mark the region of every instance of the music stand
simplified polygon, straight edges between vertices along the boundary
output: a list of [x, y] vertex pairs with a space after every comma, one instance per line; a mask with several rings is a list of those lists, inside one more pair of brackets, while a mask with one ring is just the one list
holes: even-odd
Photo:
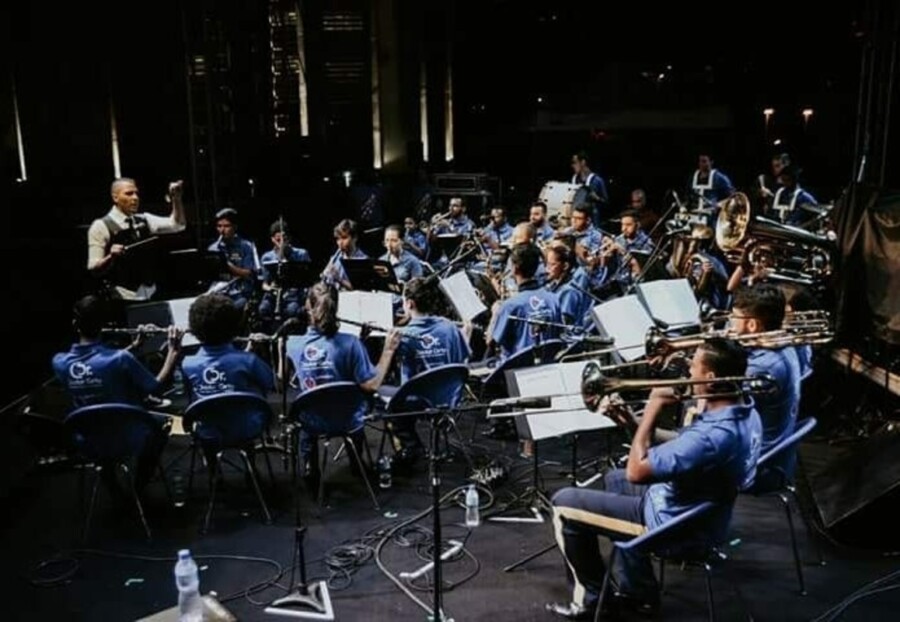
[[275, 298], [274, 318], [276, 322], [283, 320], [282, 307], [284, 291], [290, 289], [305, 290], [312, 286], [318, 279], [318, 275], [314, 274], [309, 261], [301, 261], [278, 260], [262, 263], [266, 274], [270, 276], [278, 288]]
[[389, 261], [367, 258], [351, 259], [341, 258], [341, 262], [352, 288], [356, 290], [367, 291], [383, 291], [398, 294], [402, 293], [402, 289], [396, 277], [393, 267]]
[[700, 325], [700, 306], [687, 279], [670, 279], [665, 280], [642, 283], [637, 286], [637, 295], [653, 320], [663, 328], [681, 328]]
[[458, 234], [451, 233], [447, 234], [439, 234], [434, 237], [434, 243], [439, 251], [438, 257], [445, 255], [449, 258], [453, 256], [458, 251], [464, 240], [465, 236]]

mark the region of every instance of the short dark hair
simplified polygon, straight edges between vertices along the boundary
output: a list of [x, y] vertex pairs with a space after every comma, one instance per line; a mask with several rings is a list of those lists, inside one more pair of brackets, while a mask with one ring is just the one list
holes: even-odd
[[732, 306], [742, 310], [752, 317], [762, 322], [764, 330], [776, 330], [781, 328], [785, 313], [785, 298], [780, 288], [770, 284], [760, 283], [748, 288], [742, 288], [737, 291]]
[[404, 227], [400, 225], [395, 224], [385, 227], [385, 234], [390, 231], [394, 231], [402, 239], [404, 235]]
[[521, 276], [527, 279], [533, 278], [539, 265], [541, 257], [540, 251], [534, 246], [530, 244], [518, 244], [512, 248], [511, 259], [512, 265], [516, 268]]
[[572, 207], [573, 211], [577, 211], [582, 213], [589, 217], [590, 217], [592, 209], [587, 203], [580, 203]]
[[202, 344], [214, 346], [223, 345], [232, 341], [238, 335], [243, 317], [242, 311], [237, 307], [229, 297], [221, 294], [205, 294], [196, 298], [189, 310], [189, 329]]
[[331, 337], [337, 333], [339, 325], [337, 318], [338, 298], [338, 291], [334, 286], [320, 281], [310, 288], [307, 295], [307, 300], [310, 310], [310, 325], [326, 336]]
[[358, 237], [358, 226], [355, 221], [348, 219], [343, 219], [334, 227], [333, 232], [335, 236], [348, 236], [354, 239]]
[[748, 357], [746, 349], [737, 341], [724, 338], [712, 338], [700, 345], [698, 349], [702, 352], [704, 364], [719, 378], [744, 376], [746, 373]]
[[538, 200], [534, 201], [531, 206], [532, 207], [539, 207], [545, 213], [546, 213], [548, 208], [546, 203], [542, 200]]
[[823, 307], [817, 297], [806, 287], [799, 287], [791, 294], [788, 301], [791, 307], [792, 311], [807, 311], [818, 310]]
[[236, 224], [238, 214], [236, 209], [230, 207], [226, 207], [216, 212], [215, 217], [215, 221], [222, 220], [227, 220], [233, 224]]
[[435, 312], [437, 305], [437, 291], [434, 286], [421, 277], [414, 277], [405, 284], [403, 292], [403, 297], [413, 302], [417, 310], [423, 314], [430, 315]]
[[640, 216], [637, 210], [631, 209], [627, 209], [622, 212], [620, 216], [621, 219], [627, 218], [631, 218], [640, 224]]
[[104, 299], [94, 295], [89, 295], [83, 297], [76, 302], [73, 308], [73, 320], [76, 331], [82, 336], [90, 339], [94, 339], [98, 338], [102, 329], [109, 320], [109, 307], [107, 303]]
[[273, 222], [269, 229], [271, 237], [279, 233], [286, 235], [290, 234], [287, 222], [283, 219], [279, 218], [279, 219]]
[[558, 241], [551, 244], [547, 249], [547, 253], [553, 253], [561, 263], [567, 263], [571, 269], [575, 264], [575, 256], [573, 250], [567, 245], [560, 241]]
[[580, 161], [583, 161], [586, 165], [590, 166], [591, 161], [589, 156], [587, 152], [583, 150], [579, 150], [574, 153], [573, 157]]

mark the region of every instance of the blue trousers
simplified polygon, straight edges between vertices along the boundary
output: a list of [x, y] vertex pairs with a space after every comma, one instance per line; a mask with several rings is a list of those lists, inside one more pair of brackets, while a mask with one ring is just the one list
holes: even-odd
[[[632, 484], [627, 481], [623, 470], [615, 470], [605, 476], [605, 491], [571, 487], [558, 491], [552, 498], [554, 530], [557, 541], [566, 562], [567, 577], [573, 590], [572, 603], [586, 607], [596, 606], [607, 568], [600, 552], [598, 536], [602, 535], [612, 540], [629, 540], [645, 532], [643, 513], [645, 486]], [[650, 557], [621, 551], [616, 555], [612, 577], [621, 592], [644, 602], [656, 602], [660, 596]]]

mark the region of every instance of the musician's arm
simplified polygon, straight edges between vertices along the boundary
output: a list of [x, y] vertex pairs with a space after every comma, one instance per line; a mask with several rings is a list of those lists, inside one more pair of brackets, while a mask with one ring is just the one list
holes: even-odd
[[98, 272], [106, 268], [113, 262], [115, 257], [124, 253], [124, 246], [120, 244], [115, 244], [111, 246], [107, 254], [106, 247], [110, 239], [110, 235], [108, 229], [102, 220], [95, 220], [90, 227], [87, 234], [88, 240], [88, 259], [87, 266], [88, 270]]

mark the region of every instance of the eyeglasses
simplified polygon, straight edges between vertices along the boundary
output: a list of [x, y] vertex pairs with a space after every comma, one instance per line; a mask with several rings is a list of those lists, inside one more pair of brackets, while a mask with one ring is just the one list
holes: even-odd
[[737, 315], [733, 313], [730, 315], [730, 319], [746, 320], [755, 319], [757, 319], [753, 316], [743, 315]]

